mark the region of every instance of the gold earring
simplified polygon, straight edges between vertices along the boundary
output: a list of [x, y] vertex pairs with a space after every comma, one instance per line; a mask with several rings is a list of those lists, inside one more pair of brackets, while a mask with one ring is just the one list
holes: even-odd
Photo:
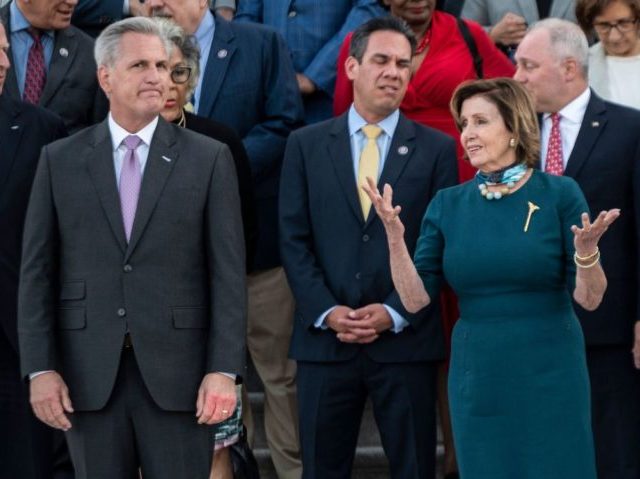
[[512, 148], [515, 148], [516, 146], [516, 139], [514, 138], [510, 138], [509, 142], [509, 146]]

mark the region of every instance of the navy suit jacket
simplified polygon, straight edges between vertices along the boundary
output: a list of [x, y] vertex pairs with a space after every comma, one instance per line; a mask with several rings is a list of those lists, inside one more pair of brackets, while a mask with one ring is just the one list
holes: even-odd
[[574, 147], [564, 173], [577, 181], [586, 197], [592, 216], [597, 215], [600, 211], [615, 208], [621, 208], [621, 215], [605, 234], [600, 243], [602, 265], [607, 277], [608, 285], [602, 304], [594, 312], [588, 312], [576, 305], [577, 314], [581, 321], [587, 345], [632, 345], [634, 322], [640, 320], [639, 308], [640, 296], [639, 282], [640, 270], [639, 246], [640, 232], [640, 111], [604, 101], [592, 91], [590, 100]]
[[257, 252], [253, 260], [253, 269], [266, 269], [280, 265], [277, 243], [277, 199], [282, 159], [288, 135], [302, 121], [302, 105], [289, 52], [281, 36], [274, 31], [261, 25], [229, 22], [216, 16], [215, 32], [203, 79], [198, 115], [219, 121], [235, 129], [242, 138], [251, 164], [258, 228]]
[[[54, 114], [41, 108], [15, 101], [2, 94], [0, 98], [0, 146], [2, 150], [0, 154], [0, 341], [0, 371], [8, 367], [17, 374], [18, 367], [17, 308], [18, 287], [23, 226], [30, 192], [41, 148], [48, 143], [67, 135], [62, 120]], [[5, 399], [15, 393], [19, 397], [13, 387], [0, 382]]]
[[[366, 223], [362, 217], [352, 162], [347, 117], [346, 113], [340, 117], [300, 129], [292, 134], [287, 145], [282, 174], [280, 211], [281, 252], [286, 273], [296, 300], [296, 310], [290, 354], [292, 358], [305, 361], [337, 361], [350, 359], [362, 348], [374, 361], [385, 362], [437, 360], [444, 356], [441, 320], [434, 307], [424, 309], [416, 314], [410, 314], [403, 307], [391, 279], [388, 247], [384, 227], [372, 208]], [[408, 120], [401, 114], [378, 185], [390, 184], [394, 190], [394, 202], [402, 206], [401, 218], [406, 228], [405, 239], [411, 255], [418, 237], [422, 218], [429, 202], [438, 190], [457, 184], [457, 167], [454, 141], [446, 135]], [[313, 323], [332, 306], [341, 305], [357, 308], [373, 303], [383, 303], [392, 307], [408, 321], [409, 325], [401, 333], [385, 332], [373, 343], [365, 346], [343, 343], [338, 340], [334, 331], [317, 329]]]

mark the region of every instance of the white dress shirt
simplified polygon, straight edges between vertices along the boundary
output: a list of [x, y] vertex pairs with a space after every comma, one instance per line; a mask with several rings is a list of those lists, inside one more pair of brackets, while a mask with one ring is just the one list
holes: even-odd
[[[586, 88], [584, 92], [577, 97], [558, 112], [561, 118], [559, 125], [562, 142], [563, 168], [566, 169], [567, 163], [576, 141], [591, 94], [590, 88]], [[552, 125], [551, 117], [551, 113], [544, 113], [541, 131], [541, 171], [545, 170], [548, 143]]]

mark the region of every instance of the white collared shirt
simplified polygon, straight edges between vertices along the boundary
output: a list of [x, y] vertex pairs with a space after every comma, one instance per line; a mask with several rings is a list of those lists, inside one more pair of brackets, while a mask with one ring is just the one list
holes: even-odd
[[136, 135], [143, 141], [136, 150], [137, 157], [140, 163], [141, 173], [143, 176], [148, 157], [151, 141], [158, 123], [158, 118], [157, 116], [147, 125], [137, 132], [131, 133], [126, 130], [116, 123], [110, 112], [108, 118], [108, 125], [112, 142], [114, 165], [116, 178], [119, 189], [121, 171], [127, 147], [123, 144], [123, 140], [130, 135]]
[[[586, 88], [584, 92], [582, 93], [558, 112], [561, 118], [559, 126], [561, 135], [562, 145], [563, 166], [566, 170], [568, 160], [575, 145], [580, 128], [590, 99], [591, 93], [590, 89]], [[548, 143], [552, 124], [551, 117], [551, 113], [544, 113], [541, 131], [541, 171], [545, 170]]]

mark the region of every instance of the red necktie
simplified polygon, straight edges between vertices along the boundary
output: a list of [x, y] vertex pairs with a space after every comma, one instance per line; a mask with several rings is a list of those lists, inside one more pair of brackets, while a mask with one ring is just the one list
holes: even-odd
[[562, 148], [562, 139], [559, 125], [561, 116], [557, 113], [553, 113], [551, 116], [552, 124], [551, 130], [549, 138], [546, 156], [545, 171], [550, 174], [559, 176], [563, 175], [564, 170]]
[[24, 88], [23, 101], [33, 104], [38, 104], [43, 91], [46, 79], [46, 72], [43, 46], [41, 40], [42, 32], [34, 28], [29, 28], [28, 33], [32, 36], [33, 42], [28, 55]]

